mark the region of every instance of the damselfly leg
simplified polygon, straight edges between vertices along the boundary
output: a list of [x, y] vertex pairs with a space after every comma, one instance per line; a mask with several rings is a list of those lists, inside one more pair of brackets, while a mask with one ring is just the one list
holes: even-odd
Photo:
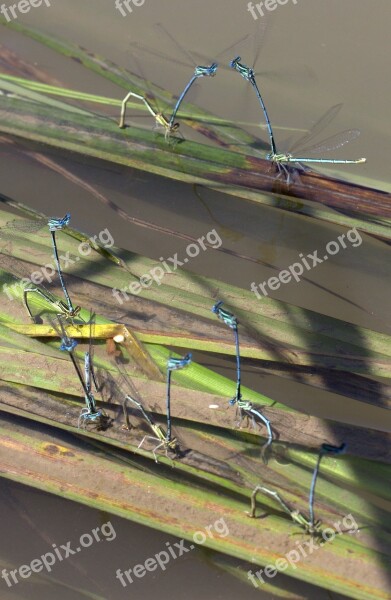
[[92, 352], [92, 333], [90, 332], [89, 350], [85, 353], [84, 360], [84, 379], [76, 358], [74, 354], [74, 350], [77, 345], [76, 341], [68, 336], [61, 318], [57, 318], [60, 326], [61, 345], [59, 350], [67, 351], [69, 355], [84, 393], [84, 397], [86, 406], [81, 411], [78, 421], [78, 428], [86, 428], [88, 423], [95, 425], [98, 429], [102, 429], [107, 423], [109, 419], [104, 410], [97, 408], [95, 398], [92, 392], [92, 381], [97, 388], [93, 365]]
[[169, 458], [168, 454], [169, 450], [178, 456], [179, 447], [176, 438], [168, 439], [167, 434], [161, 426], [155, 423], [155, 422], [150, 415], [144, 408], [141, 402], [128, 395], [124, 399], [123, 407], [126, 425], [129, 430], [132, 426], [130, 424], [128, 414], [126, 410], [126, 403], [133, 403], [140, 411], [154, 434], [153, 436], [148, 434], [144, 436], [138, 446], [138, 448], [141, 448], [145, 441], [150, 440], [158, 443], [152, 451], [156, 464], [158, 461], [157, 451], [163, 447], [167, 458]]
[[321, 533], [321, 521], [312, 522], [304, 515], [297, 510], [291, 508], [276, 491], [275, 491], [260, 485], [253, 490], [251, 497], [251, 511], [248, 513], [251, 518], [256, 518], [256, 497], [259, 492], [268, 495], [276, 500], [280, 505], [285, 513], [289, 515], [293, 522], [300, 526], [307, 533], [313, 537]]

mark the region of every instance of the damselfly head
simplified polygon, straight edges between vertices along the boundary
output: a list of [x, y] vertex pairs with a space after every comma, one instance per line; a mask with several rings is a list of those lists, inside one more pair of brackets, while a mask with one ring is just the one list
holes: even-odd
[[321, 450], [319, 450], [323, 453], [338, 454], [343, 454], [347, 448], [347, 444], [345, 442], [340, 445], [341, 446], [336, 446], [329, 444], [325, 443], [321, 445]]
[[212, 65], [208, 67], [198, 67], [203, 70], [203, 73], [202, 74], [207, 76], [214, 77], [216, 73], [218, 67], [218, 63], [212, 63]]
[[62, 339], [62, 344], [61, 342], [60, 349], [61, 351], [65, 351], [72, 352], [74, 349], [78, 344], [78, 342], [74, 339], [66, 337]]
[[238, 56], [229, 62], [230, 66], [230, 67], [235, 69], [238, 63], [240, 62], [241, 58], [242, 57]]
[[50, 232], [51, 231], [61, 230], [69, 224], [71, 216], [68, 212], [64, 217], [60, 218], [56, 218], [54, 217], [49, 219], [48, 224]]
[[217, 301], [212, 307], [212, 309], [211, 309], [213, 313], [218, 314], [219, 310], [219, 308], [223, 305], [223, 301]]
[[170, 358], [167, 363], [167, 369], [171, 371], [172, 370], [176, 370], [181, 369], [187, 366], [191, 363], [192, 359], [192, 355], [193, 354], [189, 353], [182, 358]]

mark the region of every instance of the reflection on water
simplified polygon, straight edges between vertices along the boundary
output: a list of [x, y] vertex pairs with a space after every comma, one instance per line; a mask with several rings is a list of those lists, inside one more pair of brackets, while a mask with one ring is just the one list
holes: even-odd
[[[197, 548], [189, 549], [190, 542], [185, 546], [190, 550], [179, 557], [180, 539], [78, 504], [1, 479], [0, 498], [2, 533], [0, 547], [0, 558], [8, 572], [52, 552], [55, 562], [49, 555], [46, 559], [50, 573], [44, 568], [43, 572], [23, 580], [17, 573], [18, 583], [8, 587], [5, 580], [0, 579], [1, 599], [5, 598], [4, 593], [6, 588], [10, 599], [25, 598], [31, 600], [76, 600], [90, 597], [87, 592], [105, 600], [121, 600], [125, 598], [160, 598], [164, 600], [195, 600], [201, 597], [234, 600], [243, 595], [249, 599], [270, 597], [250, 587], [245, 587], [233, 577], [218, 570], [208, 563], [201, 550]], [[164, 565], [165, 555], [160, 556], [163, 567], [147, 573], [141, 579], [132, 574], [134, 567], [161, 552], [167, 551], [169, 546], [176, 557]], [[99, 529], [100, 542], [90, 541], [94, 529]], [[131, 568], [130, 581], [126, 576], [116, 577], [118, 568], [123, 573]], [[84, 546], [78, 554], [80, 543]]]

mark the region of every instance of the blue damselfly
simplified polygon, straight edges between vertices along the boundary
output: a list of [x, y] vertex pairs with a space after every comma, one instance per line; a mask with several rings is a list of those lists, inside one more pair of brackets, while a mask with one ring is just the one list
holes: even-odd
[[327, 455], [339, 455], [344, 453], [346, 449], [346, 443], [342, 443], [340, 446], [336, 446], [329, 444], [325, 443], [321, 445], [318, 455], [312, 478], [309, 496], [309, 517], [310, 526], [313, 527], [314, 525], [314, 506], [315, 488], [320, 466], [320, 463], [323, 457]]
[[236, 385], [236, 391], [235, 396], [228, 402], [232, 406], [236, 406], [238, 418], [237, 426], [240, 427], [244, 418], [251, 419], [252, 426], [255, 430], [257, 420], [263, 422], [266, 428], [268, 434], [268, 438], [261, 450], [261, 455], [265, 464], [267, 464], [266, 452], [268, 448], [272, 443], [273, 439], [273, 435], [270, 421], [250, 402], [243, 399], [241, 392], [241, 365], [238, 326], [238, 320], [236, 316], [227, 310], [222, 308], [223, 301], [218, 301], [213, 305], [212, 310], [225, 324], [233, 330], [235, 338], [236, 360], [236, 368], [237, 372]]
[[342, 107], [341, 103], [330, 108], [314, 125], [309, 132], [300, 138], [287, 152], [271, 151], [266, 158], [275, 164], [280, 175], [282, 171], [287, 177], [289, 182], [289, 174], [285, 165], [294, 163], [303, 169], [307, 163], [330, 164], [358, 164], [366, 162], [366, 158], [352, 159], [309, 158], [305, 156], [310, 153], [327, 152], [340, 148], [349, 142], [357, 138], [360, 134], [359, 129], [351, 129], [340, 132], [318, 143], [310, 144], [313, 140], [336, 116]]
[[242, 57], [238, 56], [230, 62], [230, 67], [234, 69], [247, 81], [253, 86], [264, 115], [268, 132], [271, 150], [269, 154], [275, 156], [277, 151], [276, 148], [275, 141], [271, 123], [266, 107], [256, 81], [255, 74], [253, 68], [249, 67], [243, 63], [240, 63]]
[[25, 305], [31, 319], [34, 320], [28, 301], [28, 295], [32, 293], [37, 294], [47, 300], [49, 304], [56, 307], [66, 318], [72, 320], [77, 317], [81, 309], [79, 306], [75, 307], [72, 302], [66, 286], [61, 268], [56, 239], [56, 232], [65, 229], [70, 220], [70, 213], [67, 213], [64, 217], [60, 218], [39, 219], [27, 220], [14, 220], [7, 223], [4, 227], [0, 228], [0, 238], [10, 239], [19, 233], [27, 232], [31, 233], [36, 232], [47, 226], [50, 232], [55, 263], [60, 282], [65, 298], [65, 302], [56, 300], [53, 303], [53, 297], [50, 297], [45, 290], [41, 289], [37, 286], [33, 285], [25, 287], [24, 296]]
[[127, 428], [131, 428], [126, 408], [126, 403], [132, 403], [139, 409], [155, 436], [145, 435], [138, 446], [140, 448], [146, 440], [151, 440], [159, 443], [153, 448], [152, 452], [156, 463], [158, 463], [157, 451], [161, 448], [163, 448], [168, 459], [168, 451], [173, 452], [177, 457], [179, 452], [179, 446], [176, 438], [172, 438], [168, 440], [167, 434], [161, 425], [155, 423], [155, 422], [144, 408], [140, 400], [137, 400], [130, 395], [126, 395], [124, 400], [123, 407]]
[[[185, 53], [190, 59], [194, 66], [194, 70], [193, 74], [179, 96], [176, 102], [169, 118], [168, 118], [161, 112], [154, 109], [146, 96], [132, 91], [129, 92], [122, 102], [121, 112], [119, 125], [120, 129], [125, 127], [126, 106], [131, 97], [141, 100], [145, 105], [147, 109], [154, 118], [157, 126], [162, 127], [165, 131], [165, 138], [168, 142], [171, 137], [178, 137], [178, 135], [183, 138], [179, 131], [179, 123], [175, 121], [179, 108], [190, 89], [197, 80], [204, 77], [214, 77], [218, 67], [217, 63], [213, 62], [208, 66], [197, 65], [189, 52], [183, 49], [171, 34], [164, 28], [162, 24], [156, 24], [156, 28], [172, 41], [181, 54]], [[141, 44], [135, 43], [133, 47], [144, 51], [150, 54], [165, 58], [161, 53], [157, 53], [145, 47]]]
[[[60, 327], [60, 331], [61, 341], [60, 350], [68, 352], [84, 393], [84, 397], [86, 406], [81, 411], [78, 421], [78, 428], [86, 428], [87, 424], [91, 424], [96, 425], [99, 430], [106, 425], [108, 418], [104, 410], [97, 408], [95, 398], [92, 392], [92, 383], [94, 383], [95, 389], [98, 392], [98, 386], [96, 380], [93, 363], [92, 350], [92, 330], [90, 334], [89, 349], [85, 352], [84, 359], [84, 379], [74, 352], [78, 342], [68, 336], [61, 317], [57, 317]], [[90, 331], [92, 326], [92, 315], [90, 321]]]
[[[52, 273], [48, 274], [48, 264], [37, 271], [33, 271], [24, 263], [5, 252], [4, 246], [0, 255], [0, 268], [6, 272], [1, 278], [7, 280], [11, 280], [15, 283], [4, 282], [2, 286], [3, 293], [6, 293], [10, 300], [23, 296], [23, 302], [30, 318], [34, 321], [38, 317], [33, 315], [29, 301], [30, 296], [43, 299], [45, 304], [53, 310], [58, 316], [62, 316], [73, 323], [76, 316], [84, 323], [79, 314], [81, 308], [76, 306], [71, 314], [66, 303], [59, 299], [53, 294], [43, 285], [42, 281], [46, 276], [51, 282], [51, 275], [55, 273], [55, 269], [51, 268]], [[33, 282], [40, 279], [39, 285]]]
[[166, 384], [166, 406], [167, 428], [166, 440], [168, 444], [171, 440], [171, 375], [172, 371], [179, 370], [184, 368], [190, 364], [192, 359], [192, 354], [188, 353], [182, 358], [176, 358], [172, 357], [167, 361], [166, 374], [167, 383]]
[[[187, 354], [184, 358], [170, 358], [167, 364], [167, 432], [161, 425], [157, 424], [150, 414], [144, 407], [142, 400], [139, 393], [131, 379], [126, 372], [119, 358], [115, 358], [115, 362], [122, 380], [121, 383], [116, 382], [122, 395], [124, 393], [123, 411], [126, 425], [125, 429], [131, 430], [132, 426], [129, 420], [127, 409], [129, 402], [138, 408], [151, 429], [154, 435], [144, 435], [138, 446], [140, 448], [147, 439], [158, 443], [152, 451], [156, 463], [158, 462], [157, 451], [162, 447], [168, 459], [169, 457], [168, 452], [174, 453], [176, 457], [180, 456], [180, 448], [177, 439], [171, 435], [170, 387], [171, 381], [171, 371], [183, 368], [191, 363], [191, 355]], [[123, 393], [126, 388], [127, 392]]]

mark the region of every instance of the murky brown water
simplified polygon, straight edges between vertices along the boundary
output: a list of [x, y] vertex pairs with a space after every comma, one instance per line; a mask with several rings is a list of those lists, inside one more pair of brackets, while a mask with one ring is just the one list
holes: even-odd
[[[357, 182], [390, 190], [388, 162], [390, 80], [385, 42], [388, 38], [391, 7], [387, 0], [377, 0], [376, 7], [361, 0], [343, 1], [299, 0], [277, 8], [272, 17], [256, 69], [277, 72], [262, 87], [277, 134], [281, 140], [309, 128], [332, 105], [343, 102], [344, 108], [324, 133], [324, 138], [343, 129], [360, 128], [361, 136], [332, 156], [367, 156], [367, 165], [326, 170]], [[191, 187], [122, 167], [37, 147], [32, 148], [83, 179], [131, 215], [197, 237], [216, 227], [225, 247], [253, 259], [259, 259], [281, 270], [297, 260], [298, 254], [312, 252], [347, 230], [250, 203], [208, 190], [201, 190], [202, 203]], [[21, 21], [81, 45], [124, 66], [129, 66], [129, 40], [139, 41], [175, 56], [168, 40], [159, 39], [151, 26], [161, 21], [182, 45], [213, 57], [237, 39], [255, 29], [245, 1], [187, 2], [173, 0], [157, 3], [150, 0], [123, 18], [113, 3], [102, 0], [81, 3], [76, 0], [64, 0], [47, 9], [33, 9]], [[113, 574], [120, 563], [126, 568], [140, 561], [140, 547], [145, 558], [159, 551], [170, 537], [112, 517], [118, 536], [108, 554], [98, 545], [56, 571], [55, 579], [86, 587], [107, 598], [214, 598], [261, 597], [259, 593], [206, 566], [199, 551], [179, 561], [168, 571], [124, 591]], [[92, 235], [108, 226], [118, 246], [155, 258], [183, 252], [187, 243], [173, 236], [159, 234], [125, 222], [95, 198], [23, 152], [23, 148], [0, 144], [0, 192], [51, 215], [71, 211], [73, 226]], [[390, 263], [387, 245], [363, 235], [359, 247], [349, 247], [307, 274], [307, 281], [283, 286], [273, 297], [376, 330], [389, 332]], [[65, 543], [73, 533], [76, 538], [109, 517], [83, 507], [1, 480], [2, 543], [0, 557], [17, 566], [43, 553], [47, 542]], [[313, 399], [316, 392], [317, 415], [380, 429], [390, 429], [381, 410], [305, 386], [245, 368], [246, 384], [277, 400], [313, 412]], [[118, 89], [60, 58], [38, 44], [0, 26], [0, 41], [74, 88], [109, 96], [118, 95]], [[245, 82], [233, 73], [220, 71], [214, 81], [203, 81], [197, 92], [197, 103], [223, 117], [257, 123], [260, 119], [258, 103], [245, 89]], [[216, 252], [201, 254], [190, 263], [189, 269], [248, 289], [252, 281], [262, 282], [275, 273], [273, 269]], [[145, 57], [142, 65], [148, 78], [169, 89], [180, 90], [189, 73], [182, 67]], [[76, 598], [75, 592], [66, 591], [50, 579], [47, 588], [37, 590], [27, 580], [6, 593], [2, 585], [2, 598]], [[230, 377], [232, 362], [214, 359], [213, 365]], [[248, 64], [252, 62], [253, 47], [251, 43], [240, 49]], [[308, 76], [296, 74], [295, 67], [309, 67]], [[200, 354], [194, 358], [209, 364]], [[322, 600], [317, 590], [312, 597]]]

